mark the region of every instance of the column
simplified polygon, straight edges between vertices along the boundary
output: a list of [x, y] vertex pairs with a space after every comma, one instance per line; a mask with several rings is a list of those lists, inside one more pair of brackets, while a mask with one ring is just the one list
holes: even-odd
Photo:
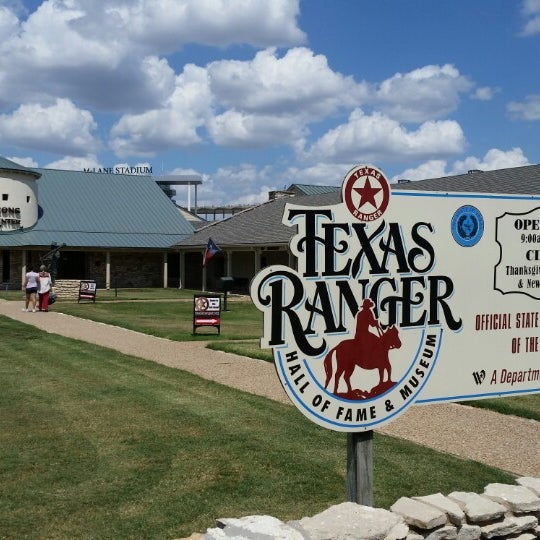
[[292, 269], [296, 270], [297, 268], [297, 262], [296, 258], [292, 253], [290, 249], [288, 249], [288, 266]]
[[24, 284], [26, 272], [27, 272], [27, 251], [23, 249], [21, 256], [21, 288], [22, 290]]
[[110, 255], [110, 251], [107, 251], [105, 255], [106, 259], [105, 266], [105, 282], [106, 290], [110, 290], [111, 286], [111, 268]]
[[185, 253], [186, 252], [182, 251], [179, 254], [179, 289], [181, 289], [185, 287]]
[[163, 288], [167, 289], [168, 285], [168, 253], [164, 251], [163, 256]]
[[226, 251], [225, 254], [226, 259], [225, 260], [225, 265], [226, 263], [225, 270], [225, 276], [232, 277], [232, 257], [233, 253], [230, 251]]
[[260, 271], [261, 267], [261, 252], [260, 248], [255, 248], [254, 253], [254, 275], [255, 275]]

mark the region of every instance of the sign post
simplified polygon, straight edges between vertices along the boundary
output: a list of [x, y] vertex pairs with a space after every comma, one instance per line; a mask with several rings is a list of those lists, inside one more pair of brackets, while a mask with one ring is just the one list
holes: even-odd
[[282, 224], [297, 229], [289, 245], [298, 267], [279, 265], [263, 268], [251, 283], [251, 297], [264, 316], [264, 329], [261, 347], [272, 348], [277, 373], [288, 396], [304, 415], [322, 427], [348, 433], [347, 496], [367, 504], [372, 500], [372, 431], [398, 418], [411, 405], [489, 398], [540, 392], [540, 196], [391, 190], [384, 173], [369, 164], [352, 168], [343, 180], [341, 203], [322, 208], [286, 203]]
[[347, 434], [347, 501], [369, 506], [373, 506], [373, 430], [363, 432], [355, 432]]

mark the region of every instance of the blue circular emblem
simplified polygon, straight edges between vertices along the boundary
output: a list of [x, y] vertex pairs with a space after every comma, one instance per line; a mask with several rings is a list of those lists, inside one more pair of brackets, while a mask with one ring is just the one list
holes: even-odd
[[451, 227], [453, 238], [458, 244], [464, 247], [471, 247], [477, 244], [483, 235], [484, 227], [484, 221], [481, 213], [475, 206], [465, 205], [456, 210], [452, 218]]

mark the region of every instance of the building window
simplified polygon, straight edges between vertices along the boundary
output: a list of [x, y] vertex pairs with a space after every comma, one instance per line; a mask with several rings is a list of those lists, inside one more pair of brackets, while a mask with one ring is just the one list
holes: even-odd
[[26, 196], [28, 197], [26, 199], [28, 204], [30, 201], [30, 196]]
[[2, 195], [2, 199], [3, 201], [7, 201], [9, 197], [9, 195], [5, 193], [3, 194]]

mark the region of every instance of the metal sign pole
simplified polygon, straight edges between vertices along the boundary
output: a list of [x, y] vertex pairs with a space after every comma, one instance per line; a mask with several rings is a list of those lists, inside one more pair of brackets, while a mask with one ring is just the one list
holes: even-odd
[[373, 430], [362, 432], [353, 432], [347, 433], [347, 501], [354, 502], [366, 506], [373, 506]]

